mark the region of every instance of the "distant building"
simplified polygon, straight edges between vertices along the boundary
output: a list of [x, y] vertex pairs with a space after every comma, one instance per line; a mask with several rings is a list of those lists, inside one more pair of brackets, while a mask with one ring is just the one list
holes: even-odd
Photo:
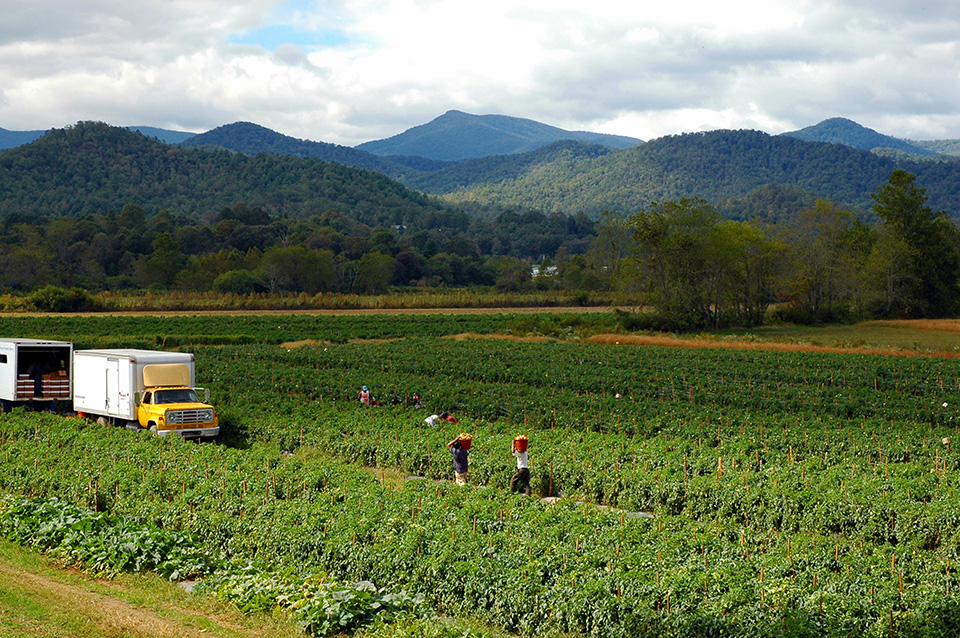
[[533, 265], [531, 268], [531, 277], [536, 278], [540, 276], [553, 276], [557, 274], [558, 270], [557, 266], [547, 266], [541, 274], [541, 265]]

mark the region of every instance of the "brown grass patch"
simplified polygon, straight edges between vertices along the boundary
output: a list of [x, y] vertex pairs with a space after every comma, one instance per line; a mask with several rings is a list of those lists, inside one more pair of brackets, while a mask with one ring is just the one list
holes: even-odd
[[398, 470], [379, 467], [364, 467], [365, 470], [381, 483], [386, 488], [394, 490], [401, 489], [406, 482], [406, 474]]
[[960, 357], [959, 353], [933, 352], [924, 352], [891, 348], [837, 347], [802, 344], [727, 340], [716, 340], [697, 338], [684, 339], [663, 335], [633, 335], [599, 334], [587, 338], [583, 341], [590, 343], [689, 348], [707, 348], [765, 351], [825, 353], [844, 353], [901, 356], [955, 358]]
[[960, 332], [960, 319], [919, 319], [915, 320], [881, 320], [864, 322], [859, 325], [870, 326], [887, 326], [901, 328], [947, 332]]
[[280, 344], [280, 348], [293, 349], [302, 347], [313, 346], [330, 345], [330, 342], [320, 340], [307, 339], [296, 341], [284, 342]]

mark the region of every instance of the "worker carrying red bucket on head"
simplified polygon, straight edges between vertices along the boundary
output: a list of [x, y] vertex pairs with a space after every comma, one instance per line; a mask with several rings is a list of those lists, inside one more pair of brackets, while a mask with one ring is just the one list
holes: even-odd
[[526, 435], [519, 435], [513, 439], [511, 450], [517, 461], [517, 471], [512, 478], [510, 485], [512, 494], [522, 490], [524, 494], [528, 496], [531, 494], [530, 483], [530, 476], [528, 456], [527, 450], [528, 446], [528, 439]]
[[447, 446], [452, 453], [455, 473], [455, 481], [457, 485], [465, 486], [467, 483], [468, 461], [469, 449], [472, 443], [472, 435], [468, 433], [461, 433], [458, 437], [448, 443]]

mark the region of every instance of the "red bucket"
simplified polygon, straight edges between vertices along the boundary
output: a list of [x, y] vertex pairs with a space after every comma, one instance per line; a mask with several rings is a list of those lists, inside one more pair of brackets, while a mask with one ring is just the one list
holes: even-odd
[[470, 449], [472, 442], [472, 435], [468, 433], [462, 433], [458, 438], [459, 443], [463, 449], [468, 450]]
[[514, 438], [514, 444], [517, 451], [522, 452], [527, 451], [528, 443], [528, 439], [526, 435], [522, 435]]

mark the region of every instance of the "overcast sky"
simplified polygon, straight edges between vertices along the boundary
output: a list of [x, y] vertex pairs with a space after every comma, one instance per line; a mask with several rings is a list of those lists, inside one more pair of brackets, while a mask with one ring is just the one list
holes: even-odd
[[775, 133], [801, 128], [839, 115], [887, 134], [915, 139], [960, 138], [960, 3], [956, 0], [488, 0], [289, 0], [6, 0], [0, 6], [0, 129], [23, 130], [58, 128], [86, 120], [200, 132], [231, 122], [250, 121], [294, 137], [350, 145], [394, 135], [451, 110], [523, 117], [563, 128], [629, 135], [646, 140], [669, 134], [724, 128], [750, 128]]

